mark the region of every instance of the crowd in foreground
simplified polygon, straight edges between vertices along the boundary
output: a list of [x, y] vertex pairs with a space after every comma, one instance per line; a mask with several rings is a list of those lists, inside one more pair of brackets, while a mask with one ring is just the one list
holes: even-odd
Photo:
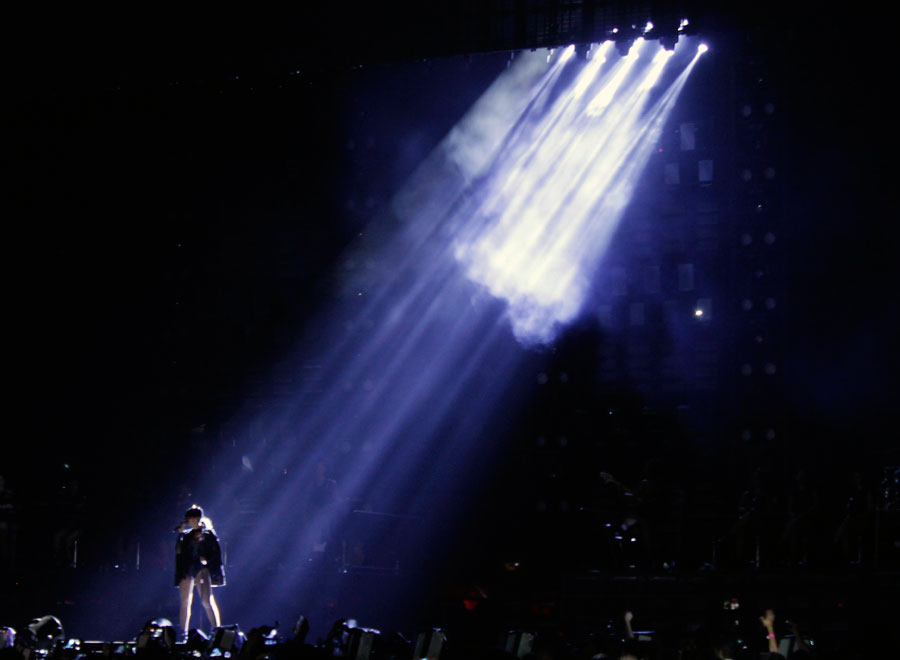
[[302, 616], [288, 636], [282, 636], [274, 626], [260, 626], [244, 634], [235, 626], [213, 629], [211, 636], [194, 629], [184, 640], [170, 621], [163, 619], [150, 620], [135, 639], [125, 642], [86, 642], [76, 639], [67, 639], [58, 620], [51, 616], [33, 620], [21, 634], [10, 628], [0, 628], [0, 660], [78, 660], [101, 659], [122, 660], [129, 657], [144, 660], [232, 658], [236, 660], [286, 660], [342, 657], [363, 660], [473, 659], [578, 660], [721, 660], [745, 658], [785, 659], [871, 657], [862, 650], [820, 648], [791, 621], [776, 622], [775, 612], [768, 610], [753, 624], [757, 631], [751, 635], [733, 630], [694, 630], [681, 635], [664, 637], [648, 631], [633, 631], [633, 613], [625, 611], [620, 630], [587, 635], [577, 641], [546, 631], [534, 634], [523, 631], [511, 631], [498, 636], [493, 642], [455, 639], [452, 632], [434, 628], [410, 640], [398, 633], [384, 635], [377, 631], [356, 626], [354, 622], [342, 619], [335, 622], [327, 636], [312, 643], [308, 641], [309, 624]]

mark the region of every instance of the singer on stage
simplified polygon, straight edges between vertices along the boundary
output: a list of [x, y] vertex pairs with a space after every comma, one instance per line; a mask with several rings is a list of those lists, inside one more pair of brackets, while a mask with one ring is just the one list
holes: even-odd
[[220, 614], [211, 587], [223, 586], [225, 582], [224, 568], [220, 544], [209, 519], [204, 517], [202, 509], [196, 504], [185, 512], [185, 520], [174, 529], [178, 534], [175, 553], [175, 586], [179, 588], [180, 602], [180, 625], [186, 637], [188, 632], [194, 588], [195, 585], [203, 606], [212, 627], [221, 626]]

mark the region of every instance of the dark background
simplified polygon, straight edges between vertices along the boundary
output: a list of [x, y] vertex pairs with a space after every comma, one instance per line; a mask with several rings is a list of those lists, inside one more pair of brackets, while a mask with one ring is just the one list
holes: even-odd
[[[400, 3], [387, 9], [320, 10], [299, 17], [62, 15], [24, 17], [10, 22], [5, 82], [6, 150], [12, 168], [5, 216], [8, 406], [3, 472], [25, 518], [60, 511], [54, 504], [74, 478], [86, 493], [85, 524], [119, 529], [152, 498], [161, 509], [173, 501], [186, 473], [220, 443], [236, 410], [265, 398], [259, 391], [315, 312], [339, 296], [338, 257], [387, 206], [391, 195], [505, 66], [508, 48], [548, 45], [548, 34], [495, 30], [498, 3]], [[509, 428], [509, 456], [472, 523], [473, 534], [486, 533], [494, 519], [531, 520], [535, 501], [587, 501], [600, 468], [638, 481], [650, 453], [664, 458], [700, 502], [731, 486], [723, 510], [731, 506], [751, 464], [765, 466], [775, 482], [786, 483], [799, 467], [813, 468], [822, 492], [835, 492], [851, 465], [861, 468], [873, 489], [884, 466], [900, 464], [896, 449], [895, 223], [890, 48], [869, 17], [786, 14], [784, 9], [723, 10], [686, 4], [697, 16], [693, 29], [713, 43], [712, 59], [678, 110], [683, 120], [708, 121], [719, 128], [710, 149], [729, 177], [714, 190], [725, 228], [714, 274], [721, 314], [714, 330], [717, 359], [714, 391], [688, 387], [676, 398], [648, 398], [630, 373], [597, 385], [605, 331], [586, 321], [561, 340], [546, 372], [571, 374], [572, 387], [564, 391], [535, 387], [529, 413]], [[743, 406], [737, 306], [741, 297], [737, 176], [741, 169], [737, 107], [757, 95], [751, 82], [760, 70], [779, 111], [770, 138], [778, 157], [780, 263], [777, 286], [786, 320], [771, 332], [783, 361], [776, 390], [762, 405], [779, 433], [766, 441], [741, 437]], [[545, 424], [550, 444], [558, 436], [554, 419], [584, 412], [574, 437], [592, 437], [600, 446], [559, 458], [568, 485], [540, 490], [547, 458], [535, 450], [533, 429]], [[497, 534], [469, 554], [493, 557], [546, 551], [543, 542]], [[39, 547], [47, 541], [36, 524], [19, 541]], [[547, 522], [547, 538], [570, 525]], [[627, 252], [629, 238], [624, 233], [615, 243]], [[619, 414], [614, 423], [596, 411]]]

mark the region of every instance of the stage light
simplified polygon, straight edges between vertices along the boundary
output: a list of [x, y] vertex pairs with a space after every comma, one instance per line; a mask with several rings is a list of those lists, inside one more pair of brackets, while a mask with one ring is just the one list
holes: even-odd
[[667, 35], [659, 37], [659, 42], [664, 49], [668, 51], [674, 51], [677, 45], [678, 41], [678, 35]]
[[[571, 63], [575, 46], [559, 51], [548, 66], [543, 53], [521, 53], [394, 197], [391, 208], [397, 227], [378, 244], [360, 245], [354, 257], [358, 263], [370, 257], [392, 265], [374, 282], [341, 272], [344, 300], [310, 321], [309, 337], [298, 341], [296, 364], [315, 360], [324, 375], [319, 387], [294, 404], [252, 413], [234, 423], [246, 426], [246, 445], [233, 451], [236, 466], [245, 454], [254, 471], [240, 470], [224, 487], [220, 481], [206, 485], [220, 493], [209, 509], [229, 511], [236, 491], [266, 504], [258, 523], [274, 525], [293, 516], [315, 462], [331, 459], [343, 500], [374, 499], [382, 510], [421, 510], [462, 498], [456, 475], [471, 471], [471, 456], [488, 465], [483, 439], [500, 405], [515, 404], [511, 385], [532, 389], [541, 366], [528, 371], [531, 355], [522, 348], [549, 344], [581, 313], [606, 250], [659, 143], [659, 137], [695, 62], [658, 55], [659, 44], [639, 39], [624, 58], [610, 57], [605, 69], [596, 54], [584, 67]], [[316, 509], [307, 524], [284, 530], [277, 545], [264, 535], [247, 535], [233, 552], [244, 560], [246, 590], [240, 599], [241, 619], [270, 616], [267, 603], [254, 604], [255, 593], [282, 594], [296, 602], [318, 588], [304, 576], [268, 572], [263, 568], [283, 561], [283, 547], [313, 548], [313, 530], [336, 526], [346, 506], [339, 502]], [[664, 62], [677, 66], [658, 95], [650, 92], [648, 85]], [[372, 448], [341, 465], [342, 446], [352, 451], [351, 441]], [[257, 479], [269, 466], [297, 477], [275, 480]], [[593, 115], [590, 104], [611, 87], [616, 90]], [[339, 626], [330, 641], [347, 642], [351, 628]], [[276, 439], [289, 427], [292, 441], [254, 442], [261, 437]], [[419, 553], [425, 545], [416, 543], [406, 550]], [[238, 524], [237, 514], [218, 525]], [[536, 503], [539, 511], [552, 511], [546, 502]]]
[[694, 311], [695, 318], [700, 321], [706, 322], [711, 320], [712, 303], [712, 299], [708, 298], [702, 298], [697, 300]]
[[628, 57], [630, 52], [631, 52], [636, 41], [632, 39], [623, 39], [621, 40], [616, 40], [615, 45], [617, 51], [621, 57]]
[[653, 88], [660, 76], [669, 58], [674, 55], [674, 50], [670, 51], [661, 48], [654, 57], [652, 61], [652, 66], [649, 72], [636, 90], [639, 92], [644, 92]]
[[702, 54], [707, 52], [709, 49], [707, 45], [708, 44], [703, 43], [698, 46], [698, 53]]
[[646, 34], [653, 30], [654, 29], [654, 25], [652, 22], [648, 21], [644, 28], [643, 33]]

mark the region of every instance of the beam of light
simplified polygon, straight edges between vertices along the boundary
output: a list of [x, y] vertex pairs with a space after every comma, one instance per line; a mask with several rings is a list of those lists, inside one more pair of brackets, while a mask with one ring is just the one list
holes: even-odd
[[[288, 364], [316, 363], [321, 378], [311, 390], [297, 392], [261, 413], [248, 406], [229, 461], [238, 473], [216, 476], [193, 490], [231, 544], [232, 582], [219, 600], [226, 619], [260, 621], [286, 614], [273, 608], [282, 594], [292, 609], [318, 589], [315, 578], [303, 570], [314, 544], [324, 535], [335, 536], [349, 501], [364, 501], [375, 510], [419, 514], [426, 528], [430, 510], [439, 518], [490, 460], [492, 425], [514, 404], [519, 371], [534, 358], [519, 344], [551, 341], [560, 326], [576, 317], [596, 267], [696, 57], [654, 102], [651, 95], [668, 61], [643, 42], [626, 57], [604, 66], [602, 56], [583, 64], [564, 52], [548, 66], [542, 55], [522, 54], [496, 82], [398, 193], [392, 210], [395, 229], [348, 258], [370, 260], [377, 275], [345, 279], [343, 300], [313, 323]], [[317, 467], [325, 461], [343, 497], [302, 513]], [[256, 502], [251, 534], [237, 532], [247, 522], [236, 509], [235, 500]], [[589, 112], [590, 103], [611, 86], [614, 91], [599, 114]], [[407, 543], [405, 552], [417, 552], [415, 543]], [[654, 57], [637, 57], [647, 48]], [[366, 537], [371, 549], [377, 535]]]
[[629, 51], [628, 56], [622, 59], [615, 74], [592, 99], [587, 108], [587, 113], [592, 116], [600, 116], [616, 95], [617, 92], [631, 71], [631, 67], [635, 64], [639, 56], [640, 49], [645, 43], [643, 39], [638, 39]]
[[566, 47], [562, 52], [559, 58], [559, 64], [564, 64], [568, 62], [574, 55], [576, 50], [574, 44]]
[[638, 92], [647, 92], [655, 86], [667, 63], [668, 58], [674, 55], [674, 51], [668, 51], [664, 49], [660, 49], [657, 53], [652, 62], [651, 69], [641, 82], [638, 88]]
[[592, 272], [627, 205], [635, 179], [639, 177], [661, 125], [670, 112], [686, 77], [681, 77], [663, 97], [665, 104], [640, 112], [670, 57], [658, 44], [653, 59], [641, 69], [633, 70], [640, 52], [650, 45], [637, 43], [606, 79], [599, 79], [600, 91], [586, 106], [573, 107], [572, 97], [560, 97], [557, 108], [536, 119], [528, 160], [520, 163], [498, 163], [486, 204], [476, 211], [470, 230], [459, 239], [456, 254], [472, 280], [485, 286], [494, 296], [507, 301], [515, 334], [524, 344], [551, 342], [559, 328], [576, 317], [587, 293]]
[[602, 65], [607, 62], [606, 55], [612, 46], [612, 42], [608, 41], [602, 44], [600, 48], [594, 55], [582, 71], [573, 87], [571, 95], [573, 100], [577, 100], [581, 98], [590, 86]]

